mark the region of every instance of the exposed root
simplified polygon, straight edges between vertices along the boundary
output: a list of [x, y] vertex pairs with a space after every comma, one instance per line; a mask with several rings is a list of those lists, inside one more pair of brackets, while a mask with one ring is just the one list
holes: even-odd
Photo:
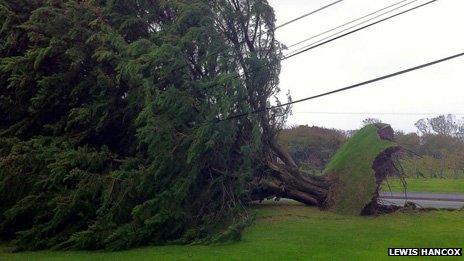
[[[346, 196], [345, 194], [340, 194], [341, 190], [336, 188], [343, 188], [347, 186], [346, 182], [340, 179], [340, 176], [332, 173], [326, 173], [324, 177], [313, 176], [300, 172], [291, 158], [286, 152], [275, 143], [273, 143], [274, 155], [277, 157], [268, 159], [267, 164], [266, 175], [255, 177], [252, 183], [252, 187], [251, 200], [262, 200], [268, 198], [286, 198], [295, 200], [311, 206], [316, 206], [323, 209], [331, 208], [337, 204], [337, 200]], [[363, 195], [357, 197], [353, 197], [354, 200], [361, 200], [368, 203], [363, 207], [362, 202], [359, 209], [354, 211], [359, 214], [366, 215], [373, 215], [397, 211], [400, 207], [392, 206], [386, 206], [378, 204], [380, 186], [385, 179], [390, 176], [400, 176], [401, 172], [394, 161], [401, 150], [399, 146], [390, 146], [373, 158], [372, 167], [375, 177], [375, 182], [373, 183], [366, 182], [368, 178], [361, 180], [359, 184], [353, 183], [360, 192], [366, 194], [366, 191], [362, 191], [368, 183], [374, 186], [372, 197], [372, 199], [368, 193], [367, 198]], [[376, 125], [378, 137], [383, 140], [393, 141], [394, 132], [390, 125]], [[361, 201], [357, 201], [358, 206]]]
[[[379, 192], [381, 185], [387, 178], [392, 176], [401, 177], [403, 172], [398, 168], [398, 156], [402, 149], [398, 146], [394, 146], [387, 149], [376, 157], [373, 163], [372, 168], [375, 172], [376, 184], [376, 189], [372, 198], [371, 202], [366, 205], [362, 211], [360, 215], [374, 215], [394, 212], [401, 208], [400, 207], [391, 205], [392, 206], [383, 205], [378, 203], [379, 197]], [[382, 139], [393, 141], [394, 136], [394, 132], [392, 128], [388, 125], [378, 125], [378, 136]]]

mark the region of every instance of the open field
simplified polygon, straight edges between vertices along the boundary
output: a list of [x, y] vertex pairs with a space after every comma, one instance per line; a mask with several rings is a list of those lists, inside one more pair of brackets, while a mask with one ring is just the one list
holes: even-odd
[[[464, 179], [419, 179], [407, 178], [407, 190], [410, 192], [421, 192], [444, 193], [464, 193]], [[395, 192], [403, 192], [403, 187], [398, 179], [389, 179], [388, 182], [392, 191]], [[382, 187], [382, 191], [389, 191], [388, 187], [385, 182]]]
[[281, 204], [269, 203], [254, 206], [253, 210], [256, 214], [256, 221], [252, 226], [246, 229], [241, 242], [212, 246], [174, 246], [150, 247], [120, 252], [54, 252], [46, 251], [33, 253], [29, 252], [14, 254], [0, 253], [0, 260], [157, 260], [307, 260], [312, 259], [351, 260], [391, 260], [387, 255], [387, 247], [461, 247], [464, 240], [464, 211], [440, 211], [420, 213], [398, 213], [377, 217], [344, 216], [292, 203]]

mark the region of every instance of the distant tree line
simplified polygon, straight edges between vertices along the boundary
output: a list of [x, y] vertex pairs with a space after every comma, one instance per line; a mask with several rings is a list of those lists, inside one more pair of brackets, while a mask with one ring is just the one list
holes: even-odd
[[330, 159], [346, 140], [348, 136], [346, 132], [339, 130], [312, 126], [302, 125], [282, 130], [279, 137], [279, 141], [290, 153], [300, 167], [304, 170], [312, 172], [316, 171], [321, 171], [329, 161]]
[[455, 115], [441, 115], [437, 117], [418, 120], [415, 125], [418, 133], [410, 133], [396, 132], [396, 138], [399, 143], [410, 152], [403, 162], [406, 175], [413, 177], [419, 177], [460, 178], [464, 178], [464, 122], [456, 120]]

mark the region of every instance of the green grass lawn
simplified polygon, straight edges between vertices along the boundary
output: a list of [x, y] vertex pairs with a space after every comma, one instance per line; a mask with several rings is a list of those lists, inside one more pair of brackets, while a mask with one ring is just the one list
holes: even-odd
[[464, 247], [464, 211], [438, 211], [422, 213], [398, 213], [376, 217], [345, 216], [296, 204], [281, 204], [267, 203], [254, 206], [253, 210], [257, 216], [254, 224], [246, 229], [241, 242], [212, 246], [173, 246], [149, 247], [120, 252], [29, 252], [13, 254], [0, 253], [0, 260], [158, 260], [387, 260], [387, 247]]
[[[464, 193], [464, 179], [407, 179], [407, 190], [410, 192], [421, 192], [444, 193]], [[403, 188], [399, 180], [395, 179], [389, 179], [388, 182], [393, 192], [402, 192]], [[388, 187], [385, 182], [382, 187], [382, 191], [389, 191]]]

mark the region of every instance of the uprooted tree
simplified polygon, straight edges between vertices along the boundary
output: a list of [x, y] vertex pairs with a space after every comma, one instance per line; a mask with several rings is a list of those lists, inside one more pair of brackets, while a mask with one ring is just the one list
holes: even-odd
[[375, 212], [378, 185], [386, 174], [395, 172], [390, 158], [399, 149], [390, 140], [393, 131], [386, 125], [371, 125], [364, 128], [335, 155], [322, 178], [301, 173], [291, 157], [276, 143], [276, 137], [284, 122], [289, 108], [264, 110], [276, 100], [282, 45], [274, 39], [274, 13], [266, 0], [168, 0], [164, 1], [100, 0], [77, 1], [65, 0], [0, 0], [0, 167], [0, 231], [2, 239], [13, 240], [18, 249], [60, 248], [65, 249], [121, 249], [146, 244], [208, 242], [237, 238], [249, 219], [244, 206], [250, 201], [273, 197], [291, 198], [309, 205], [351, 213]]

